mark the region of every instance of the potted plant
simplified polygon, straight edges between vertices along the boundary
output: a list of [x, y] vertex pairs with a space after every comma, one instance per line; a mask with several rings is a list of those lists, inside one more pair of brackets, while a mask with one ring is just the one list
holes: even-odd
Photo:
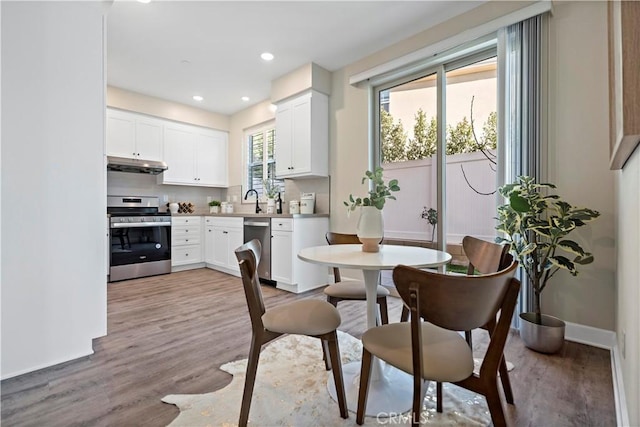
[[267, 213], [271, 214], [275, 213], [275, 198], [279, 191], [279, 187], [275, 183], [273, 179], [263, 179], [263, 194], [267, 199]]
[[431, 208], [430, 207], [427, 211], [427, 206], [424, 206], [422, 211], [421, 216], [422, 219], [426, 219], [432, 227], [432, 231], [431, 242], [435, 241], [434, 240], [435, 232], [435, 228], [437, 224], [437, 212], [435, 209]]
[[363, 251], [368, 252], [379, 252], [379, 243], [383, 236], [383, 229], [382, 210], [387, 199], [397, 199], [390, 193], [400, 191], [397, 179], [392, 179], [386, 184], [383, 177], [383, 168], [377, 167], [373, 173], [367, 169], [361, 183], [362, 185], [367, 179], [371, 181], [371, 186], [367, 197], [355, 198], [351, 193], [348, 200], [343, 203], [348, 209], [348, 214], [357, 207], [361, 207], [361, 215], [357, 227], [357, 233], [360, 240], [363, 244]]
[[575, 277], [578, 273], [577, 266], [592, 263], [594, 259], [592, 254], [586, 251], [576, 242], [566, 238], [572, 231], [600, 215], [597, 211], [586, 208], [574, 207], [556, 195], [545, 195], [546, 189], [556, 189], [555, 185], [549, 183], [537, 184], [533, 178], [520, 175], [515, 183], [505, 185], [499, 188], [499, 192], [509, 202], [498, 207], [498, 231], [504, 233], [504, 237], [495, 238], [497, 242], [510, 244], [510, 249], [524, 270], [533, 290], [533, 312], [520, 314], [521, 322], [520, 334], [526, 346], [534, 350], [546, 353], [553, 353], [561, 349], [564, 339], [564, 321], [541, 313], [540, 296], [551, 278], [560, 270], [565, 270]]
[[217, 200], [212, 200], [208, 203], [210, 207], [210, 213], [220, 213], [220, 210], [221, 202]]

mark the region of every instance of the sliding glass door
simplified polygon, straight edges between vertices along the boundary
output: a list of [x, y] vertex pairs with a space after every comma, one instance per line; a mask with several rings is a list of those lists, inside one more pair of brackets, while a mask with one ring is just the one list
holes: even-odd
[[455, 261], [464, 262], [464, 257], [454, 257], [461, 251], [459, 245], [464, 235], [471, 235], [488, 240], [495, 238], [494, 222], [497, 184], [496, 171], [499, 160], [497, 145], [497, 65], [495, 49], [490, 49], [451, 61], [375, 88], [376, 108], [376, 147], [379, 163], [385, 170], [385, 178], [398, 178], [402, 190], [398, 193], [396, 202], [387, 203], [384, 210], [385, 238], [418, 241], [428, 246], [447, 250], [453, 254]]

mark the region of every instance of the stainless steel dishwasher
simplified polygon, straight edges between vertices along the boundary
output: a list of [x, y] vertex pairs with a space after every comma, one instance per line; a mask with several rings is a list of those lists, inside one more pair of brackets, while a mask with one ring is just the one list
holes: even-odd
[[261, 282], [270, 285], [275, 285], [275, 282], [271, 280], [271, 235], [270, 218], [244, 218], [244, 243], [254, 239], [258, 239], [262, 246], [262, 252], [259, 264], [258, 265], [258, 276]]

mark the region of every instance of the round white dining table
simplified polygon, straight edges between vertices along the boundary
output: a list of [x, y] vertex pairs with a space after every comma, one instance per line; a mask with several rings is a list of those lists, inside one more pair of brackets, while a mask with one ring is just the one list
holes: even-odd
[[[362, 270], [366, 289], [367, 317], [367, 328], [375, 327], [378, 316], [376, 295], [380, 271], [392, 269], [401, 264], [418, 268], [438, 267], [451, 261], [451, 255], [445, 252], [416, 246], [380, 245], [380, 251], [375, 253], [363, 252], [361, 244], [340, 244], [334, 245], [310, 247], [301, 250], [297, 255], [301, 260], [312, 263], [341, 268]], [[406, 412], [411, 409], [413, 393], [413, 381], [411, 376], [374, 358], [370, 379], [366, 415], [383, 418]], [[360, 377], [360, 361], [343, 365], [343, 371], [348, 410], [356, 412]], [[333, 377], [329, 376], [328, 389], [332, 397], [336, 399]]]

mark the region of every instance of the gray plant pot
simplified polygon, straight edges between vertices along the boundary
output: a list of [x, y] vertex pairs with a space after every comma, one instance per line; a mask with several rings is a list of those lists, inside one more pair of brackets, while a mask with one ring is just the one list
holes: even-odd
[[555, 317], [542, 314], [542, 324], [535, 323], [536, 315], [532, 312], [526, 312], [519, 315], [521, 320], [520, 325], [520, 336], [526, 347], [538, 352], [545, 353], [555, 353], [561, 349], [564, 342], [565, 322]]

